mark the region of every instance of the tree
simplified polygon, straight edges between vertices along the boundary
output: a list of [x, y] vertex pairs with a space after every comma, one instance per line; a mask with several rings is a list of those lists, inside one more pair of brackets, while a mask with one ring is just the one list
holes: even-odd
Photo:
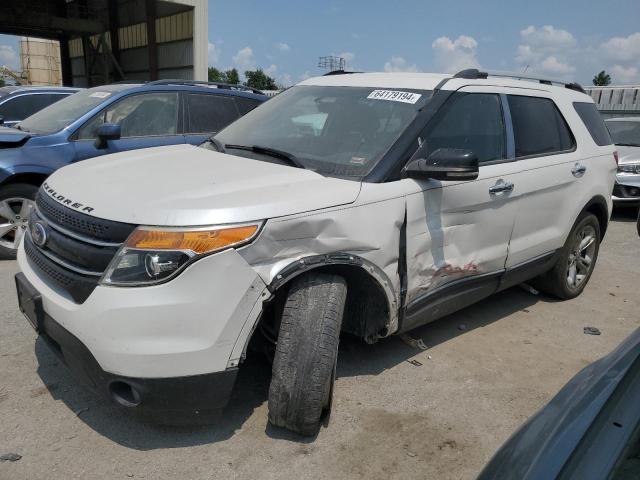
[[214, 67], [208, 67], [208, 82], [217, 82], [233, 84], [239, 84], [240, 82], [238, 71], [234, 68], [226, 71], [221, 71]]
[[277, 90], [278, 87], [274, 79], [266, 74], [264, 72], [260, 67], [256, 71], [245, 71], [245, 75], [246, 79], [245, 85], [249, 87], [261, 90]]
[[598, 74], [594, 76], [593, 81], [593, 85], [596, 86], [606, 86], [610, 84], [611, 82], [611, 78], [609, 74], [608, 74], [603, 70], [598, 73]]

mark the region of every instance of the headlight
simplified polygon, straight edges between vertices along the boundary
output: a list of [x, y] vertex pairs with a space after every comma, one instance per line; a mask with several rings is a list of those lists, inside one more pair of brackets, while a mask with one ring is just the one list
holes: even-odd
[[618, 173], [623, 173], [640, 174], [640, 164], [622, 164], [624, 165], [619, 165], [617, 169]]
[[135, 286], [151, 285], [165, 281], [176, 275], [189, 264], [203, 256], [229, 248], [237, 248], [253, 240], [259, 231], [261, 224], [195, 228], [173, 228], [139, 227], [129, 237], [116, 254], [102, 278], [101, 283], [106, 285]]

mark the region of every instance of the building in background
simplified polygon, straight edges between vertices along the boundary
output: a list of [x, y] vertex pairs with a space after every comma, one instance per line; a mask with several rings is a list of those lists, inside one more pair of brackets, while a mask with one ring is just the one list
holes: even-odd
[[640, 116], [640, 85], [616, 86], [611, 85], [607, 86], [599, 86], [585, 87], [586, 92], [591, 96], [597, 105], [598, 110], [607, 118], [626, 116]]
[[20, 63], [22, 71], [21, 75], [25, 84], [41, 86], [57, 86], [62, 85], [62, 79], [60, 59], [60, 45], [58, 41], [31, 37], [21, 37], [19, 44], [20, 58]]
[[141, 81], [172, 78], [207, 80], [208, 38], [208, 0], [1, 0], [0, 5], [0, 33], [41, 38], [57, 42], [59, 46], [57, 56], [48, 51], [55, 43], [27, 43], [26, 48], [39, 51], [36, 62], [33, 55], [28, 55], [27, 69], [24, 73], [39, 79], [49, 75], [54, 84], [53, 64], [59, 62], [61, 82], [65, 85], [85, 87], [120, 81], [135, 80]]

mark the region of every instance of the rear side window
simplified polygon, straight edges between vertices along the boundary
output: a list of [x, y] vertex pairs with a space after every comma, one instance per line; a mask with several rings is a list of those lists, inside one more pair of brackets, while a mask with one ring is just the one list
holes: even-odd
[[585, 125], [595, 143], [600, 146], [610, 145], [612, 142], [611, 138], [600, 113], [598, 112], [595, 104], [586, 102], [574, 102], [573, 105], [576, 111]]
[[221, 130], [240, 116], [233, 97], [207, 94], [187, 94], [187, 108], [188, 116], [187, 129], [185, 133], [213, 133]]
[[53, 103], [67, 96], [66, 95], [42, 93], [44, 94], [34, 94], [17, 96], [8, 100], [0, 106], [0, 115], [6, 120], [22, 120], [30, 116]]
[[235, 97], [235, 101], [239, 111], [240, 115], [244, 115], [258, 106], [261, 102], [257, 100], [248, 98], [240, 97]]
[[557, 153], [570, 150], [574, 147], [574, 140], [567, 124], [553, 101], [546, 98], [509, 95], [508, 100], [514, 130], [515, 150], [516, 157], [522, 157], [543, 155]]

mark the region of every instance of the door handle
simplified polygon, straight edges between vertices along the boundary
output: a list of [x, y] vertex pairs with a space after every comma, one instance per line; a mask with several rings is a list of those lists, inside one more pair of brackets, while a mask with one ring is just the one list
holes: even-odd
[[504, 182], [503, 180], [499, 180], [497, 183], [489, 188], [489, 193], [493, 195], [506, 192], [510, 192], [514, 190], [514, 184], [510, 182]]
[[582, 177], [585, 173], [587, 169], [587, 167], [586, 166], [579, 163], [576, 163], [572, 169], [571, 172], [574, 177]]

